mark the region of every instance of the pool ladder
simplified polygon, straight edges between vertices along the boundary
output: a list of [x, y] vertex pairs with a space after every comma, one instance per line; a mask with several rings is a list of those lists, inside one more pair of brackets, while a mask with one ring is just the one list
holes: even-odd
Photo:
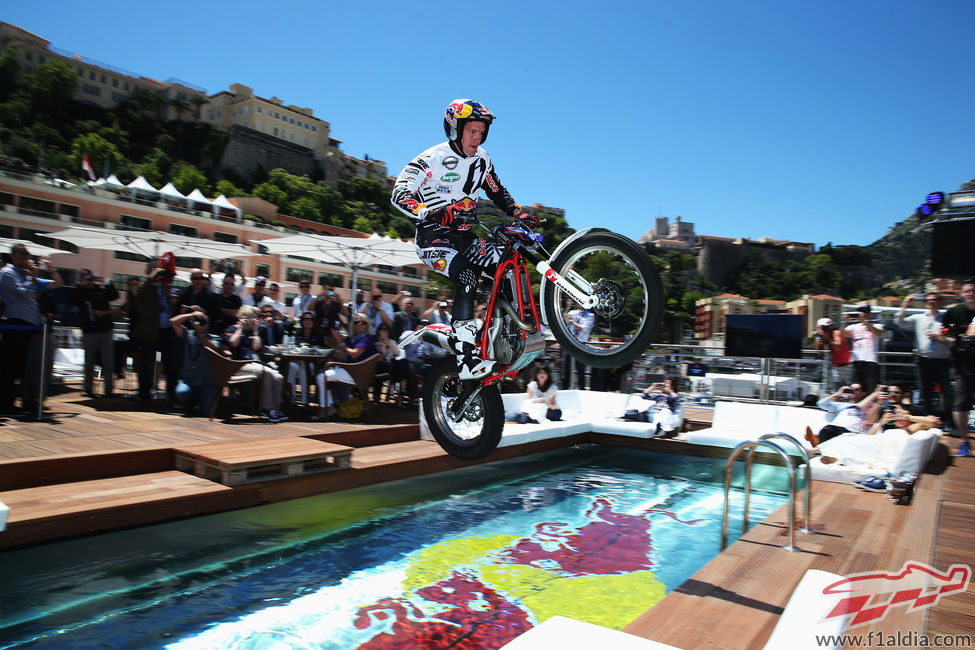
[[742, 535], [748, 531], [752, 465], [756, 450], [760, 447], [766, 447], [780, 455], [789, 471], [789, 504], [788, 513], [789, 543], [781, 548], [791, 551], [801, 550], [795, 543], [795, 510], [797, 470], [792, 458], [780, 445], [771, 440], [778, 439], [793, 443], [798, 450], [805, 463], [804, 480], [805, 493], [804, 506], [804, 527], [798, 531], [807, 534], [812, 533], [810, 521], [811, 491], [811, 472], [808, 454], [803, 445], [793, 436], [783, 433], [765, 434], [758, 439], [741, 443], [732, 450], [725, 464], [724, 502], [722, 521], [721, 550], [726, 549], [729, 523], [730, 490], [734, 464], [737, 457], [744, 450], [749, 450], [746, 462], [744, 478], [744, 509]]

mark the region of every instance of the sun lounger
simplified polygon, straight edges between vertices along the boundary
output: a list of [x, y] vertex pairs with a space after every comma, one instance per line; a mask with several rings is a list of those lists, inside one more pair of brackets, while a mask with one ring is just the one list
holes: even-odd
[[823, 588], [843, 578], [843, 576], [819, 570], [808, 570], [795, 589], [772, 634], [765, 646], [765, 650], [818, 650], [843, 647], [840, 645], [817, 644], [817, 638], [843, 635], [848, 617], [824, 618], [836, 604], [835, 599], [823, 596]]
[[595, 648], [618, 650], [678, 650], [671, 646], [619, 631], [561, 616], [553, 616], [502, 647], [502, 650], [591, 650]]

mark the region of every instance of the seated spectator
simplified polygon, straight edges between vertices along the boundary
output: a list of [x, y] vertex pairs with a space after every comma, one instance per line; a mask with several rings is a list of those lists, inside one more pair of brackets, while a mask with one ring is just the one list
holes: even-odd
[[264, 346], [258, 332], [258, 322], [259, 312], [254, 306], [244, 305], [239, 312], [238, 323], [230, 327], [224, 334], [224, 340], [234, 359], [250, 360], [251, 362], [242, 367], [241, 374], [257, 374], [260, 378], [259, 402], [262, 412], [269, 421], [275, 423], [289, 419], [279, 411], [284, 383], [284, 378], [280, 373], [260, 362], [258, 352]]
[[922, 407], [915, 405], [905, 405], [897, 402], [889, 410], [885, 408], [882, 416], [871, 428], [867, 433], [874, 435], [886, 430], [896, 428], [905, 430], [910, 434], [933, 428], [939, 428], [944, 425], [940, 417], [924, 414]]
[[261, 315], [258, 333], [264, 347], [280, 345], [282, 344], [285, 331], [285, 324], [272, 305], [265, 305], [261, 307]]
[[209, 336], [210, 321], [208, 316], [202, 311], [174, 315], [170, 320], [174, 334], [184, 341], [183, 352], [182, 376], [175, 389], [177, 401], [183, 406], [185, 415], [192, 415], [197, 406], [203, 415], [207, 413], [214, 396], [214, 376], [210, 359], [204, 348], [218, 349]]
[[383, 359], [377, 372], [388, 372], [392, 381], [398, 382], [399, 386], [397, 397], [397, 406], [405, 409], [404, 397], [407, 393], [411, 371], [410, 366], [395, 340], [391, 339], [391, 327], [382, 322], [377, 329], [376, 350], [383, 355]]
[[867, 415], [871, 407], [878, 397], [879, 390], [867, 395], [861, 384], [855, 383], [851, 386], [843, 386], [838, 391], [819, 400], [818, 407], [830, 413], [826, 416], [830, 424], [826, 425], [816, 434], [807, 426], [805, 438], [813, 447], [817, 447], [820, 443], [848, 432], [859, 433], [867, 433], [869, 429]]
[[681, 407], [681, 398], [677, 391], [678, 381], [676, 377], [665, 377], [663, 381], [652, 384], [642, 392], [643, 398], [655, 402], [647, 411], [652, 417], [649, 421], [656, 425], [655, 436], [667, 438], [676, 437], [683, 422], [683, 415]]
[[[295, 343], [299, 346], [303, 344], [312, 347], [325, 347], [325, 338], [316, 320], [314, 312], [306, 311], [301, 314], [300, 321], [300, 326], [295, 333]], [[289, 363], [288, 370], [288, 382], [292, 387], [293, 392], [300, 384], [301, 388], [301, 400], [302, 406], [308, 406], [310, 391], [310, 386], [308, 382], [308, 368], [309, 362], [304, 360], [294, 360]], [[294, 402], [298, 402], [297, 396], [293, 396]], [[319, 398], [322, 402], [321, 393]]]
[[528, 383], [525, 399], [522, 404], [518, 420], [520, 422], [537, 423], [544, 419], [556, 421], [561, 420], [562, 412], [558, 405], [557, 398], [558, 388], [552, 380], [550, 369], [546, 366], [536, 366], [534, 373], [534, 380]]
[[[342, 355], [343, 361], [347, 363], [364, 360], [376, 353], [376, 349], [374, 339], [371, 333], [371, 326], [368, 316], [362, 312], [353, 315], [353, 330], [345, 340], [340, 343], [338, 350]], [[330, 418], [337, 414], [337, 410], [332, 389], [325, 389], [328, 382], [353, 385], [355, 383], [348, 371], [340, 367], [330, 367], [319, 372], [316, 378], [320, 395], [324, 395], [324, 403], [317, 414], [312, 419], [317, 421]]]
[[893, 412], [895, 405], [901, 404], [909, 392], [897, 385], [877, 385], [877, 399], [871, 407], [867, 415], [867, 423], [870, 425], [877, 423], [886, 412]]

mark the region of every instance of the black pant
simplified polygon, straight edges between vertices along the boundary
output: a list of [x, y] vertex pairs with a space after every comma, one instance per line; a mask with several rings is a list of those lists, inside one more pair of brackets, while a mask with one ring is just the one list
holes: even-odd
[[[953, 388], [951, 380], [952, 358], [935, 358], [919, 356], [917, 360], [917, 364], [922, 404], [929, 415], [937, 415], [943, 419], [945, 423], [949, 423], [951, 407], [953, 401]], [[934, 389], [936, 383], [940, 388], [941, 402], [937, 403], [937, 393]]]
[[[36, 327], [27, 322], [19, 319], [4, 319], [3, 324], [15, 329], [4, 328], [0, 334], [3, 338], [1, 346], [4, 370], [0, 375], [0, 411], [7, 412], [13, 410], [16, 393], [15, 387], [18, 381], [22, 393], [24, 392], [27, 373], [26, 369], [31, 341], [38, 333], [25, 328]], [[24, 403], [23, 408], [32, 409], [33, 405]]]
[[170, 328], [159, 329], [158, 339], [154, 341], [145, 339], [133, 339], [134, 349], [142, 353], [138, 371], [138, 398], [145, 400], [151, 399], [156, 386], [154, 385], [156, 380], [155, 373], [156, 355], [159, 351], [164, 367], [167, 395], [170, 400], [176, 400], [175, 390], [178, 382], [179, 372], [179, 358], [177, 345], [180, 341]]
[[825, 425], [819, 432], [817, 436], [820, 444], [826, 441], [848, 432], [848, 430], [837, 425]]
[[880, 367], [878, 363], [867, 361], [853, 361], [853, 382], [859, 383], [865, 392], [869, 394], [872, 393], [879, 382], [880, 372]]

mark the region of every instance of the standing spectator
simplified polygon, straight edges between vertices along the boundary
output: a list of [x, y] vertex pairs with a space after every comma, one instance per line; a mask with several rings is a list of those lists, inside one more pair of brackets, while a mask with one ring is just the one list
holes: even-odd
[[394, 311], [390, 303], [383, 301], [383, 295], [381, 290], [377, 289], [372, 289], [369, 303], [364, 303], [358, 307], [358, 312], [363, 313], [367, 315], [372, 326], [371, 334], [375, 335], [380, 324], [384, 323], [388, 326], [392, 326]]
[[242, 305], [255, 307], [259, 309], [265, 304], [269, 303], [270, 299], [265, 293], [267, 283], [267, 279], [262, 276], [258, 276], [255, 280], [254, 288], [252, 293], [242, 296]]
[[338, 334], [349, 315], [349, 310], [347, 306], [342, 304], [337, 297], [333, 286], [323, 281], [321, 285], [322, 289], [313, 306], [317, 321], [325, 337], [339, 338]]
[[258, 332], [258, 309], [246, 304], [240, 311], [238, 322], [225, 332], [224, 339], [234, 359], [252, 361], [242, 367], [240, 372], [244, 374], [257, 374], [260, 378], [259, 403], [263, 414], [273, 424], [289, 419], [279, 411], [284, 384], [284, 377], [276, 370], [260, 362], [258, 353], [263, 345]]
[[[0, 269], [0, 293], [4, 301], [5, 315], [0, 346], [3, 356], [4, 371], [0, 373], [0, 414], [11, 415], [29, 415], [37, 411], [37, 391], [26, 384], [26, 366], [30, 347], [41, 342], [43, 325], [42, 316], [38, 309], [36, 297], [38, 291], [60, 287], [63, 283], [61, 277], [49, 260], [41, 259], [36, 265], [24, 244], [14, 244], [10, 251], [10, 263]], [[22, 403], [20, 411], [14, 407], [15, 385], [19, 379], [22, 393]], [[50, 280], [38, 278], [38, 271], [49, 270], [52, 276]]]
[[202, 414], [207, 414], [215, 392], [215, 381], [211, 361], [204, 348], [218, 349], [209, 336], [210, 320], [202, 310], [176, 315], [171, 318], [171, 324], [175, 336], [183, 339], [184, 357], [182, 367], [182, 377], [175, 390], [177, 398], [183, 407], [185, 415], [192, 415], [194, 410], [198, 406]]
[[436, 324], [451, 325], [452, 317], [448, 309], [449, 306], [446, 300], [441, 300], [423, 313], [422, 317], [427, 320], [432, 324]]
[[870, 305], [864, 305], [858, 306], [857, 311], [859, 322], [848, 325], [843, 329], [843, 337], [852, 341], [853, 381], [861, 385], [868, 393], [872, 392], [877, 385], [880, 377], [879, 354], [879, 344], [883, 329], [883, 325], [873, 323], [870, 318], [872, 311]]
[[286, 317], [286, 306], [280, 298], [281, 293], [280, 286], [276, 283], [270, 283], [268, 286], [268, 290], [270, 302], [276, 313], [276, 317], [280, 320], [284, 320]]
[[120, 297], [117, 290], [110, 282], [106, 285], [88, 269], [82, 269], [79, 274], [80, 283], [73, 297], [73, 304], [78, 307], [81, 323], [84, 358], [83, 396], [93, 397], [94, 377], [94, 368], [97, 360], [101, 366], [104, 383], [104, 395], [109, 398], [113, 394], [114, 368], [114, 354], [113, 323], [120, 310], [111, 306], [110, 302]]
[[291, 316], [298, 320], [310, 307], [316, 298], [310, 292], [310, 281], [300, 281], [298, 286], [299, 288], [299, 294], [292, 299], [291, 306]]
[[[914, 329], [915, 338], [915, 350], [920, 386], [921, 400], [927, 415], [938, 415], [945, 423], [949, 422], [949, 412], [953, 399], [950, 375], [951, 365], [951, 350], [938, 336], [942, 334], [943, 322], [943, 312], [939, 312], [940, 297], [937, 293], [931, 292], [925, 295], [927, 312], [905, 316], [905, 310], [914, 297], [910, 295], [905, 299], [896, 315], [896, 323], [902, 327]], [[936, 404], [935, 384], [940, 387], [943, 402]]]
[[817, 321], [817, 331], [814, 346], [817, 350], [829, 349], [831, 357], [833, 387], [844, 385], [850, 380], [848, 375], [851, 358], [851, 352], [849, 343], [843, 336], [842, 332], [837, 329], [830, 318], [822, 318]]
[[[404, 399], [407, 395], [411, 373], [410, 367], [405, 357], [405, 353], [402, 353], [396, 339], [391, 338], [391, 328], [385, 324], [381, 324], [377, 330], [376, 350], [383, 356], [383, 360], [380, 364], [379, 369], [385, 364], [385, 371], [389, 373], [391, 382], [397, 382], [399, 389], [397, 395], [397, 406], [405, 409]], [[374, 394], [378, 400], [378, 391], [374, 390]], [[377, 369], [377, 375], [383, 370]]]
[[143, 401], [150, 401], [155, 388], [156, 352], [161, 353], [165, 371], [167, 395], [171, 402], [176, 402], [175, 388], [178, 382], [179, 361], [176, 357], [178, 352], [170, 320], [172, 313], [169, 298], [169, 286], [172, 281], [172, 271], [159, 267], [151, 271], [140, 287], [136, 300], [139, 315], [133, 333], [133, 348], [140, 356], [141, 362], [138, 367], [138, 398]]
[[969, 429], [968, 421], [975, 391], [975, 326], [972, 321], [975, 316], [975, 278], [963, 281], [961, 293], [962, 302], [951, 307], [945, 313], [943, 319], [944, 333], [935, 339], [944, 342], [953, 342], [952, 352], [955, 359], [956, 381], [952, 414], [956, 431], [963, 439], [957, 453], [961, 456], [970, 456], [968, 439]]
[[232, 273], [227, 273], [224, 277], [221, 284], [221, 290], [217, 297], [220, 310], [220, 319], [210, 322], [216, 324], [215, 328], [211, 323], [211, 329], [216, 332], [223, 332], [236, 323], [238, 316], [238, 312], [242, 304], [242, 299], [237, 290], [237, 285], [235, 281], [235, 275]]
[[191, 270], [190, 275], [191, 285], [182, 291], [177, 299], [178, 313], [191, 313], [195, 311], [203, 311], [207, 316], [209, 322], [217, 322], [221, 319], [220, 302], [218, 295], [213, 293], [210, 288], [209, 278], [204, 273], [202, 269], [196, 268]]
[[[574, 301], [567, 299], [563, 317], [572, 335], [581, 342], [588, 342], [592, 331], [596, 323], [596, 316], [590, 311], [581, 307], [576, 308]], [[586, 366], [563, 351], [561, 369], [560, 369], [562, 389], [566, 390], [570, 388], [573, 362], [575, 366], [579, 390], [586, 390]]]
[[392, 338], [398, 342], [404, 332], [415, 330], [417, 320], [414, 314], [414, 304], [411, 297], [405, 296], [401, 303], [401, 310], [394, 314], [393, 323], [391, 329]]

